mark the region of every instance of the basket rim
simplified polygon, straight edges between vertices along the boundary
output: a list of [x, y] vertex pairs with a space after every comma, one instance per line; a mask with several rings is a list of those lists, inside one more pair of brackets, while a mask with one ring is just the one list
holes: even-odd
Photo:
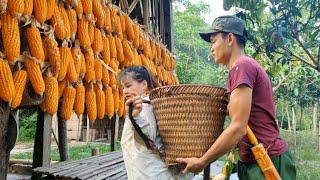
[[[189, 88], [192, 90], [199, 89], [205, 89], [209, 91], [212, 91], [219, 92], [224, 95], [228, 94], [227, 93], [227, 89], [222, 87], [210, 85], [202, 84], [182, 84], [178, 85], [169, 85], [158, 87], [152, 90], [150, 94], [150, 100], [152, 100], [164, 95], [168, 93], [166, 91], [173, 91], [174, 93], [169, 93], [169, 94], [173, 95], [174, 94], [176, 95], [181, 94], [186, 94], [185, 93], [186, 92], [181, 92], [182, 89]], [[186, 93], [187, 94], [191, 94], [202, 93], [200, 92], [194, 92], [190, 91], [192, 92]], [[206, 93], [205, 93], [203, 94], [208, 94]]]
[[177, 85], [167, 85], [158, 87], [153, 89], [152, 91], [164, 88], [168, 88], [173, 87], [171, 88], [178, 87], [202, 87], [215, 88], [223, 90], [226, 90], [226, 88], [219, 86], [214, 85], [202, 84], [181, 84]]

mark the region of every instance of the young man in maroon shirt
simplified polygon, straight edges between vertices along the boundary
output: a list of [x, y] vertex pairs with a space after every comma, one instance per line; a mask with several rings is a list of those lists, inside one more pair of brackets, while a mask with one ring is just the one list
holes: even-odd
[[240, 160], [238, 164], [238, 175], [240, 179], [263, 179], [264, 177], [255, 160], [251, 151], [251, 146], [246, 135], [246, 128], [248, 124], [259, 141], [263, 144], [277, 169], [282, 179], [296, 179], [296, 173], [295, 167], [288, 149], [287, 143], [279, 137], [279, 129], [275, 120], [275, 105], [271, 83], [267, 74], [263, 68], [252, 58], [245, 55], [244, 50], [246, 38], [247, 34], [242, 20], [234, 16], [222, 16], [215, 19], [209, 32], [199, 34], [206, 41], [212, 43], [211, 51], [216, 63], [225, 64], [229, 71], [228, 77], [227, 90], [230, 98], [228, 108], [231, 121], [230, 125], [226, 128], [217, 140], [201, 158], [178, 158], [177, 161], [187, 165], [183, 172], [199, 172], [207, 165], [232, 149], [237, 143], [239, 147], [239, 154]]

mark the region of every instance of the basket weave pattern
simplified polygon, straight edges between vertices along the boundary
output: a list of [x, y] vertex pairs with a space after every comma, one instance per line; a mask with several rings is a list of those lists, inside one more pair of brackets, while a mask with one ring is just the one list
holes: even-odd
[[227, 98], [225, 89], [211, 86], [199, 85], [180, 85], [176, 86], [166, 86], [155, 89], [151, 92], [150, 97], [158, 124], [159, 130], [164, 143], [165, 151], [165, 160], [167, 164], [176, 164], [175, 159], [178, 157], [201, 157], [215, 141], [222, 132], [227, 106]]

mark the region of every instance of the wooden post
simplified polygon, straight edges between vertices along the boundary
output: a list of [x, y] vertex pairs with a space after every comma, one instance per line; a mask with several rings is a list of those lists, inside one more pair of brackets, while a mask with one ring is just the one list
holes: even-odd
[[116, 115], [115, 120], [115, 136], [114, 141], [116, 142], [118, 140], [119, 136], [119, 117], [120, 116]]
[[149, 20], [150, 16], [149, 9], [149, 0], [143, 0], [143, 25], [144, 25], [148, 27], [149, 27]]
[[8, 153], [7, 148], [7, 138], [6, 140], [8, 129], [8, 125], [9, 119], [10, 109], [7, 103], [0, 101], [0, 179], [6, 179], [7, 176], [8, 164], [10, 154], [10, 150]]
[[87, 129], [86, 130], [86, 143], [88, 143], [89, 139], [90, 135], [89, 137], [90, 133], [90, 130], [89, 132], [90, 126], [90, 122], [88, 117], [86, 114], [86, 125]]
[[111, 151], [113, 151], [115, 150], [115, 122], [116, 116], [113, 116], [111, 119], [111, 144], [110, 142], [111, 149], [110, 147]]
[[164, 43], [166, 44], [169, 51], [172, 51], [173, 40], [172, 37], [172, 25], [173, 19], [172, 0], [163, 0], [163, 7], [164, 25], [164, 33], [163, 35], [164, 39]]
[[206, 166], [204, 170], [204, 173], [203, 180], [210, 180], [210, 164]]
[[59, 147], [60, 161], [65, 161], [69, 160], [68, 146], [67, 137], [67, 127], [65, 119], [64, 121], [59, 115], [58, 117], [58, 131]]
[[[50, 165], [51, 159], [50, 155], [51, 147], [51, 137], [52, 121], [52, 117], [49, 113], [45, 113], [39, 108], [38, 107], [37, 125], [36, 123], [37, 128], [36, 129], [34, 146], [33, 159], [33, 163], [32, 168], [34, 168], [44, 166], [49, 167]], [[41, 177], [41, 174], [37, 173], [33, 173], [32, 175], [32, 179], [37, 179]]]
[[95, 156], [100, 155], [99, 148], [93, 148], [91, 149], [92, 153], [92, 156]]

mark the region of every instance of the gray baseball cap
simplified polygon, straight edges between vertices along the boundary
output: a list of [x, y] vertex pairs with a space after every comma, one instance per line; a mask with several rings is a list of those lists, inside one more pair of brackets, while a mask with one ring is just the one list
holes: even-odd
[[243, 21], [239, 18], [235, 16], [228, 15], [226, 16], [222, 16], [218, 17], [214, 20], [210, 29], [206, 32], [201, 32], [199, 33], [202, 39], [208, 42], [210, 42], [210, 36], [216, 33], [220, 32], [231, 33], [242, 36], [246, 39], [247, 35]]

